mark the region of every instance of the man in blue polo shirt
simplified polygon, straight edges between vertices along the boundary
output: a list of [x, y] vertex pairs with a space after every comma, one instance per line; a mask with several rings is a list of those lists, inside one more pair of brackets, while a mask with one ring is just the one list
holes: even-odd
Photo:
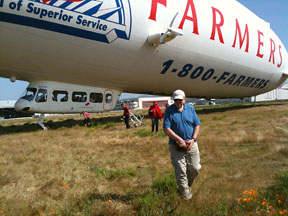
[[173, 164], [177, 183], [180, 194], [187, 200], [192, 199], [192, 193], [190, 188], [198, 174], [201, 168], [200, 161], [200, 155], [196, 138], [197, 139], [200, 128], [200, 122], [194, 109], [192, 105], [185, 103], [185, 93], [181, 90], [176, 90], [173, 94], [174, 104], [168, 107], [166, 111], [163, 125], [164, 131], [169, 138], [169, 147], [172, 164]]

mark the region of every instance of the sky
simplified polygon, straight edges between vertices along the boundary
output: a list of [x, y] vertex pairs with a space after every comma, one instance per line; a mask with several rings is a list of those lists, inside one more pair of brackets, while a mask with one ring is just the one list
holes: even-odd
[[[288, 0], [237, 0], [242, 4], [252, 11], [254, 13], [267, 22], [269, 22], [272, 29], [278, 36], [286, 48], [288, 50], [288, 12], [287, 14], [288, 8]], [[16, 81], [12, 83], [8, 80], [10, 79], [0, 78], [0, 100], [15, 100], [19, 98], [29, 83], [22, 81]], [[123, 93], [120, 98], [126, 98], [134, 95]]]

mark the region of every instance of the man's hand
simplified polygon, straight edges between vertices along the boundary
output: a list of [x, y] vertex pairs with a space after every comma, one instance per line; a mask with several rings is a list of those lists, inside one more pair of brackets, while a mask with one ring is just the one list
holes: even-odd
[[186, 142], [182, 139], [180, 139], [176, 141], [177, 146], [178, 144], [179, 149], [187, 151], [185, 150], [187, 150], [187, 146]]
[[188, 152], [189, 151], [192, 149], [194, 143], [194, 139], [192, 139], [188, 141], [185, 141], [187, 148], [186, 146]]
[[164, 128], [164, 132], [172, 139], [175, 140], [175, 141], [177, 145], [177, 149], [182, 151], [186, 151], [188, 150], [189, 146], [190, 148], [189, 150], [191, 149], [193, 144], [195, 142], [192, 140], [188, 141], [190, 142], [191, 141], [193, 142], [191, 146], [191, 147], [190, 147], [190, 143], [189, 145], [187, 145], [187, 141], [186, 143], [182, 138], [177, 135], [169, 128]]

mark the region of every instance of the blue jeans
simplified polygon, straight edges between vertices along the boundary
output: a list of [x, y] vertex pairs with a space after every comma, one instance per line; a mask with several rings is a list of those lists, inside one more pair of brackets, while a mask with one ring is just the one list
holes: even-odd
[[159, 124], [159, 119], [157, 118], [153, 118], [151, 119], [152, 121], [152, 132], [154, 132], [154, 128], [156, 124], [156, 132], [158, 132]]

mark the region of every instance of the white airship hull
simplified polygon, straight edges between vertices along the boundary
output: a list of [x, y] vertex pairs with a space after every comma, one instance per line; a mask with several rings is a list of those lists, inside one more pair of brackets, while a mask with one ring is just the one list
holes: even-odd
[[[43, 80], [114, 89], [126, 92], [170, 95], [176, 89], [183, 89], [189, 97], [224, 98], [252, 96], [266, 92], [277, 87], [287, 79], [287, 52], [283, 44], [266, 23], [236, 1], [219, 1], [189, 0], [173, 1], [165, 0], [105, 1], [106, 6], [102, 1], [82, 1], [83, 6], [79, 7], [80, 2], [54, 1], [47, 1], [45, 5], [40, 1], [18, 1], [22, 3], [7, 0], [1, 0], [0, 5], [0, 13], [6, 15], [0, 19], [0, 31], [1, 35], [0, 46], [0, 74], [4, 77], [10, 77], [14, 76], [18, 79], [29, 81], [36, 81]], [[152, 46], [147, 43], [147, 39], [150, 35], [165, 33], [174, 17], [172, 28], [183, 31], [183, 36], [177, 36], [172, 40], [164, 44]], [[115, 7], [109, 15], [105, 9], [118, 2], [119, 7]], [[245, 35], [247, 26], [249, 36]]]

